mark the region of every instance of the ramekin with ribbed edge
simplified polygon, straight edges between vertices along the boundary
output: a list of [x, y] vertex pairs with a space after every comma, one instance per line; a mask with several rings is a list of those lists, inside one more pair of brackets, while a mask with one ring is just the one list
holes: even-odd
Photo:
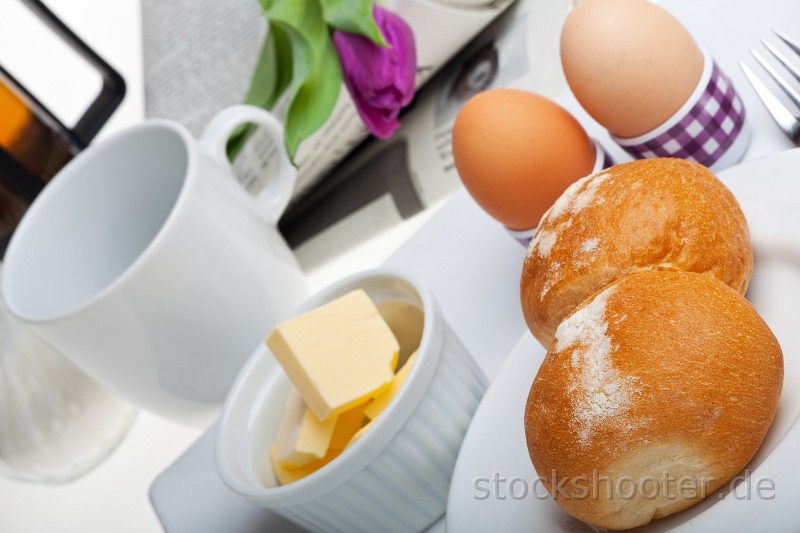
[[364, 289], [373, 300], [404, 299], [420, 305], [424, 313], [423, 333], [415, 364], [400, 392], [360, 440], [323, 468], [305, 478], [284, 486], [278, 486], [270, 464], [269, 455], [291, 383], [266, 346], [258, 349], [241, 371], [228, 396], [219, 422], [216, 446], [217, 468], [223, 480], [232, 490], [251, 501], [276, 512], [312, 531], [353, 533], [358, 532], [421, 531], [444, 513], [451, 477], [463, 438], [487, 385], [485, 376], [446, 322], [430, 290], [411, 276], [395, 270], [368, 270], [345, 279], [312, 297], [294, 311], [294, 315], [302, 314], [359, 288]]

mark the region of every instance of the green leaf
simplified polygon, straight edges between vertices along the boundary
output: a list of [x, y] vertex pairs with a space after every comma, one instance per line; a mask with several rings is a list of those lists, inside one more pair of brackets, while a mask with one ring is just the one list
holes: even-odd
[[345, 32], [359, 34], [384, 47], [388, 45], [376, 23], [373, 14], [373, 8], [374, 0], [321, 0], [323, 8], [325, 21], [332, 27]]
[[330, 116], [337, 101], [342, 80], [341, 68], [336, 51], [330, 39], [325, 39], [320, 59], [303, 83], [298, 87], [290, 104], [287, 109], [284, 121], [285, 125], [287, 150], [292, 158], [301, 141], [309, 136], [326, 122]]
[[287, 151], [292, 159], [301, 141], [318, 129], [329, 117], [337, 100], [342, 80], [341, 67], [330, 37], [319, 0], [261, 0], [265, 15], [270, 21], [272, 26], [280, 27], [288, 37], [291, 49], [292, 76], [288, 88], [289, 100], [284, 121]]
[[[286, 89], [291, 79], [292, 66], [291, 61], [291, 51], [289, 39], [285, 32], [278, 26], [270, 25], [252, 76], [249, 89], [244, 99], [244, 103], [261, 107], [265, 109], [271, 109]], [[227, 156], [232, 160], [238, 155], [253, 129], [253, 125], [241, 125], [231, 136], [227, 145]]]
[[244, 101], [245, 103], [262, 107], [267, 109], [271, 108], [288, 85], [291, 78], [291, 52], [288, 38], [280, 27], [270, 25], [257, 65], [252, 78], [250, 87]]

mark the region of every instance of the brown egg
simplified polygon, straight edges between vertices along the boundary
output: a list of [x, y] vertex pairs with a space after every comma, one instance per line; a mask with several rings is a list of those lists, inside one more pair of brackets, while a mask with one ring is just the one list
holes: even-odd
[[665, 10], [645, 0], [586, 0], [570, 12], [563, 27], [561, 37], [561, 56], [564, 73], [574, 96], [590, 115], [614, 135], [623, 138], [635, 137], [656, 128], [677, 112], [689, 98], [700, 80], [703, 69], [703, 56], [691, 35], [680, 22]]
[[591, 173], [595, 158], [595, 146], [577, 120], [564, 109], [547, 98], [525, 91], [513, 89], [495, 89], [482, 92], [470, 99], [460, 110], [453, 128], [452, 147], [456, 167], [463, 183], [476, 202], [494, 218], [513, 230], [525, 230], [535, 227], [544, 213], [572, 182]]

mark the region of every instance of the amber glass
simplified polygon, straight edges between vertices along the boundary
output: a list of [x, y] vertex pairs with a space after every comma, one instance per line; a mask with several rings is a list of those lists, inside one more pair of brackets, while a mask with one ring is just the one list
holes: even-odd
[[38, 114], [26, 102], [22, 96], [0, 78], [0, 257], [4, 253], [10, 237], [28, 206], [49, 180], [68, 162], [77, 150], [71, 144], [69, 136], [59, 132], [58, 125], [43, 114]]

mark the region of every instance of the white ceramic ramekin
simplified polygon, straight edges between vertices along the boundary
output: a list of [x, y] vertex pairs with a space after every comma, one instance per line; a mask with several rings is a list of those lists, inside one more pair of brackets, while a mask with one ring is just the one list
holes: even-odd
[[487, 385], [486, 378], [444, 319], [430, 291], [407, 274], [388, 270], [373, 270], [347, 278], [312, 297], [294, 311], [294, 315], [302, 314], [358, 288], [364, 289], [374, 301], [401, 299], [412, 301], [424, 310], [424, 326], [416, 362], [406, 382], [394, 400], [361, 439], [325, 467], [305, 478], [284, 486], [278, 486], [270, 466], [269, 455], [290, 386], [288, 378], [266, 347], [257, 350], [242, 370], [229, 393], [219, 424], [216, 447], [217, 468], [223, 480], [232, 490], [259, 505], [269, 508], [312, 531], [356, 533], [360, 532], [421, 531], [444, 513], [450, 481], [461, 442]]

